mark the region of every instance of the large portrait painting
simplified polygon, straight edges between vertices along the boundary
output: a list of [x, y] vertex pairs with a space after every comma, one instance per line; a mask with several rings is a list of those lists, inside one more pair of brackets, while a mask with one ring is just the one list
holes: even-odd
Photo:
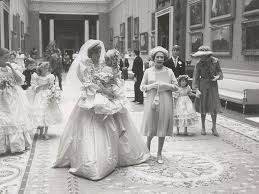
[[226, 24], [226, 25], [211, 27], [211, 46], [213, 51], [216, 55], [227, 56], [231, 56], [232, 54], [232, 35], [233, 31], [232, 28], [232, 24]]
[[110, 28], [110, 41], [113, 41], [113, 30], [114, 29]]
[[210, 0], [210, 21], [213, 22], [225, 20], [234, 18], [235, 10], [235, 0]]
[[190, 46], [191, 50], [191, 53], [197, 52], [199, 47], [203, 45], [203, 33], [201, 32], [194, 32], [190, 34], [190, 41], [191, 39], [190, 43], [191, 42]]
[[142, 33], [140, 35], [140, 48], [141, 52], [146, 53], [148, 53], [148, 33], [146, 32]]
[[134, 36], [137, 38], [139, 35], [139, 17], [135, 17], [137, 18], [134, 18]]
[[125, 36], [125, 23], [121, 23], [123, 24], [120, 24], [120, 36], [124, 38]]
[[115, 36], [117, 37], [114, 37], [113, 45], [115, 49], [119, 50], [120, 48], [119, 49], [120, 45], [119, 39], [120, 41], [119, 36]]
[[255, 15], [259, 15], [259, 0], [243, 0], [244, 4], [243, 6], [244, 8], [244, 15], [246, 16]]
[[128, 49], [132, 49], [133, 32], [133, 17], [131, 16], [127, 18], [127, 35]]
[[204, 0], [199, 0], [197, 1], [196, 1], [190, 4], [190, 27], [191, 29], [198, 28], [202, 28], [204, 25]]
[[139, 50], [139, 40], [137, 39], [138, 40], [133, 40], [133, 50]]
[[245, 55], [259, 55], [259, 41], [258, 37], [259, 31], [259, 20], [257, 19], [258, 20], [254, 20], [242, 23], [242, 53]]

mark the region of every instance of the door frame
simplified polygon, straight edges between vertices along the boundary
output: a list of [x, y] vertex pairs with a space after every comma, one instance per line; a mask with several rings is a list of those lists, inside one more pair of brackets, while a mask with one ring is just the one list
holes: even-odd
[[155, 13], [155, 27], [156, 33], [155, 31], [156, 41], [156, 47], [158, 43], [158, 18], [161, 16], [166, 15], [164, 14], [169, 14], [169, 49], [168, 53], [169, 51], [169, 56], [173, 55], [172, 54], [173, 40], [173, 23], [174, 25], [173, 16], [174, 10], [173, 8], [175, 7], [171, 6], [167, 8], [159, 11]]

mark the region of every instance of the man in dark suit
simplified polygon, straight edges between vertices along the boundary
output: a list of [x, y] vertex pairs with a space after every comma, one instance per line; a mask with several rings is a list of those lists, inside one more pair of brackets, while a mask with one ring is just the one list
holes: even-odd
[[143, 77], [144, 72], [143, 71], [143, 61], [141, 57], [139, 56], [140, 52], [138, 50], [134, 50], [134, 52], [136, 56], [136, 58], [134, 59], [132, 71], [134, 74], [134, 78], [135, 82], [134, 86], [135, 100], [132, 102], [138, 102], [139, 104], [143, 104], [144, 99], [143, 98], [143, 92], [141, 92], [140, 87], [141, 82]]
[[180, 76], [178, 75], [184, 75], [185, 73], [185, 62], [180, 59], [179, 56], [180, 50], [180, 46], [176, 45], [174, 45], [172, 49], [172, 57], [168, 60], [164, 62], [164, 66], [165, 66], [173, 70], [174, 73], [176, 78]]
[[51, 68], [52, 71], [50, 72], [55, 76], [55, 80], [56, 82], [56, 77], [58, 77], [59, 85], [61, 91], [62, 89], [62, 78], [63, 66], [62, 62], [61, 51], [59, 49], [55, 49], [53, 54], [51, 56], [49, 60], [49, 61]]

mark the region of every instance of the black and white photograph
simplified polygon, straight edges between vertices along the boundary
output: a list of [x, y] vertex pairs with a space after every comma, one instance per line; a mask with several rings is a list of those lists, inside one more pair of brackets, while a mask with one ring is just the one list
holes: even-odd
[[0, 0], [0, 194], [250, 194], [259, 194], [259, 22], [259, 0]]

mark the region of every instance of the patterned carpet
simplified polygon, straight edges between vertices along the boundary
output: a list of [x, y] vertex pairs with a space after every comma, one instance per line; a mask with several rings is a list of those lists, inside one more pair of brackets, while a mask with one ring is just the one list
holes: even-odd
[[[73, 176], [67, 172], [67, 169], [55, 169], [51, 168], [54, 160], [59, 140], [61, 129], [57, 126], [50, 129], [51, 139], [47, 141], [39, 140], [35, 139], [32, 149], [24, 154], [0, 157], [0, 193], [38, 193], [36, 194], [45, 193], [58, 194], [73, 193], [94, 194], [105, 193], [194, 193], [258, 193], [259, 189], [259, 142], [257, 129], [240, 122], [220, 116], [218, 120], [218, 128], [220, 135], [220, 139], [209, 134], [206, 136], [201, 136], [199, 126], [197, 125], [189, 129], [189, 136], [178, 136], [166, 139], [164, 150], [164, 155], [165, 163], [162, 165], [157, 164], [154, 157], [153, 157], [146, 163], [140, 165], [117, 169], [109, 176], [100, 181], [96, 182]], [[135, 123], [139, 127], [141, 122], [142, 112], [134, 112], [132, 115]], [[151, 147], [152, 156], [156, 156], [157, 144], [156, 138]], [[210, 120], [207, 122], [208, 130], [211, 126]]]
[[[62, 128], [61, 126], [54, 126], [49, 129], [51, 138], [46, 141], [42, 140], [38, 140], [36, 134], [31, 150], [19, 155], [8, 155], [0, 157], [0, 194], [48, 194], [93, 194], [91, 193], [99, 194], [108, 193], [112, 194], [131, 193], [135, 194], [150, 193], [198, 194], [221, 193], [235, 194], [240, 193], [259, 193], [259, 129], [238, 121], [219, 115], [217, 128], [220, 134], [219, 138], [212, 136], [210, 132], [211, 125], [210, 116], [207, 117], [207, 129], [208, 135], [204, 136], [200, 135], [200, 123], [188, 129], [189, 135], [187, 136], [180, 135], [174, 137], [166, 138], [163, 155], [165, 162], [163, 165], [159, 165], [155, 160], [157, 148], [157, 139], [153, 138], [151, 150], [152, 158], [146, 163], [125, 168], [117, 168], [112, 174], [100, 181], [92, 181], [74, 176], [68, 173], [68, 169], [56, 169], [52, 168], [55, 158]], [[134, 104], [132, 115], [134, 122], [139, 130], [141, 124], [143, 113], [143, 106]], [[129, 98], [133, 95], [132, 87], [133, 81], [127, 84]]]

